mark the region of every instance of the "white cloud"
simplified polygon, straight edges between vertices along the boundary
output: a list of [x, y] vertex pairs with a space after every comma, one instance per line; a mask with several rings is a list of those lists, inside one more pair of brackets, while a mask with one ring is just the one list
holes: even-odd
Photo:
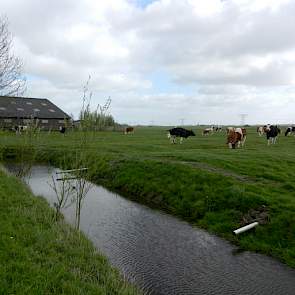
[[[11, 30], [15, 37], [15, 51], [23, 59], [27, 76], [38, 78], [30, 81], [28, 87], [28, 95], [47, 97], [57, 102], [68, 112], [78, 112], [82, 86], [90, 73], [94, 104], [110, 94], [113, 98], [112, 108], [119, 120], [126, 121], [131, 117], [138, 117], [138, 122], [161, 121], [173, 122], [177, 116], [185, 117], [194, 122], [197, 115], [209, 121], [213, 118], [224, 123], [229, 117], [225, 115], [230, 105], [233, 112], [237, 113], [239, 106], [254, 117], [250, 120], [259, 120], [263, 102], [266, 115], [275, 119], [278, 113], [277, 109], [281, 106], [280, 117], [290, 118], [289, 109], [285, 109], [285, 103], [294, 105], [295, 65], [295, 40], [292, 36], [295, 25], [295, 2], [290, 0], [275, 1], [271, 0], [207, 0], [157, 0], [143, 9], [136, 5], [136, 0], [110, 0], [106, 1], [84, 0], [77, 1], [65, 0], [40, 1], [34, 0], [1, 0], [0, 8], [9, 18]], [[168, 75], [179, 91], [173, 94], [169, 87], [160, 93], [152, 87], [154, 81], [147, 78], [159, 70]], [[187, 94], [187, 86], [195, 88], [195, 93]], [[234, 115], [231, 120], [238, 121], [238, 115]]]

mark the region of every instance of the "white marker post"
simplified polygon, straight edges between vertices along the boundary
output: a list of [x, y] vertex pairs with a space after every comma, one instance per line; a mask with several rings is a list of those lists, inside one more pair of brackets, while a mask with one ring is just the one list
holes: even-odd
[[243, 227], [240, 228], [233, 231], [235, 235], [236, 234], [237, 235], [246, 231], [257, 226], [259, 223], [257, 222], [253, 222], [255, 223], [252, 223]]
[[57, 178], [56, 181], [65, 181], [70, 180], [77, 179], [77, 176], [71, 176], [70, 174], [71, 172], [82, 171], [86, 171], [89, 169], [87, 168], [80, 168], [78, 169], [74, 169], [59, 171], [56, 172], [56, 175], [60, 175], [62, 174], [61, 178]]
[[88, 168], [81, 168], [77, 169], [73, 169], [60, 171], [57, 171], [56, 174], [71, 173], [72, 172], [81, 171], [88, 170]]

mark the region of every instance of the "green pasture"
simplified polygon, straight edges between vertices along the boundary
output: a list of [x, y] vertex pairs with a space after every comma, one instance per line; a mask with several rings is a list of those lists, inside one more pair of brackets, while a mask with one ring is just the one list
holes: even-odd
[[[277, 258], [293, 267], [295, 266], [295, 161], [294, 152], [295, 136], [284, 137], [283, 131], [275, 145], [267, 146], [266, 138], [258, 136], [254, 127], [247, 129], [248, 134], [244, 149], [229, 149], [226, 144], [226, 136], [225, 131], [202, 137], [200, 127], [186, 127], [196, 132], [196, 136], [184, 140], [183, 144], [170, 144], [167, 135], [167, 127], [138, 127], [133, 134], [124, 135], [123, 132], [69, 132], [64, 136], [58, 133], [41, 133], [30, 138], [2, 132], [0, 144], [3, 160], [10, 159], [21, 161], [34, 154], [34, 161], [65, 167], [72, 167], [78, 154], [83, 155], [84, 164], [90, 168], [89, 179], [120, 193], [124, 196], [157, 209], [161, 209], [169, 212], [230, 240], [241, 248], [268, 254]], [[231, 231], [239, 227], [252, 210], [258, 210], [264, 207], [267, 213], [266, 224], [259, 226], [255, 229], [239, 236], [234, 236]]]

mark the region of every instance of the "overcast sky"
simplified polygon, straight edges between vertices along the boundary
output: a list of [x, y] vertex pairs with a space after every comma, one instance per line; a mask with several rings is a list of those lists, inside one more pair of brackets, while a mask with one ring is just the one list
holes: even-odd
[[117, 121], [132, 124], [148, 124], [179, 125], [182, 118], [185, 124], [240, 124], [240, 114], [247, 114], [246, 123], [295, 123], [295, 0], [289, 0], [104, 0], [0, 0], [0, 13], [7, 16], [14, 39], [14, 51], [23, 61], [25, 74], [28, 80], [26, 96], [46, 98], [50, 99], [68, 113], [73, 113], [77, 117], [82, 104], [83, 86], [91, 74], [90, 88], [93, 93], [91, 104], [94, 110], [98, 103], [103, 104], [110, 95], [112, 100], [111, 111]]

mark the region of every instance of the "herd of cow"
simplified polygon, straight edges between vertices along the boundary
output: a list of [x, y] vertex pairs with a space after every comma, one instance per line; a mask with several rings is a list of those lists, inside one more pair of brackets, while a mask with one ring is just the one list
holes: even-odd
[[[247, 136], [247, 132], [246, 128], [236, 127], [226, 127], [225, 129], [227, 137], [226, 143], [228, 147], [233, 149], [243, 147], [245, 143]], [[281, 132], [280, 128], [276, 125], [271, 125], [270, 124], [266, 125], [257, 127], [257, 132], [259, 136], [266, 135], [267, 143], [268, 145], [275, 144], [278, 136]], [[184, 128], [180, 127], [176, 127], [168, 130], [168, 137], [171, 143], [177, 143], [177, 137], [180, 138], [180, 143], [182, 143], [184, 138], [187, 138], [191, 136], [195, 136], [195, 134], [192, 130], [188, 130]], [[212, 126], [213, 127], [206, 128], [202, 131], [202, 135], [206, 136], [214, 133], [215, 132], [221, 132], [224, 130], [220, 127], [216, 127]], [[292, 126], [287, 128], [285, 132], [285, 136], [291, 135], [291, 134], [295, 135], [295, 127]], [[126, 127], [124, 131], [125, 134], [131, 133], [135, 132], [133, 127]]]
[[[229, 148], [236, 148], [243, 147], [245, 143], [247, 135], [247, 131], [245, 128], [227, 127], [226, 129], [227, 139], [226, 143]], [[282, 132], [279, 127], [275, 125], [268, 125], [257, 127], [257, 132], [259, 136], [266, 135], [268, 145], [276, 143], [277, 136]], [[195, 136], [195, 133], [191, 130], [189, 130], [179, 127], [168, 130], [168, 138], [170, 138], [171, 143], [176, 143], [176, 138], [179, 137], [181, 142], [182, 144], [183, 138], [187, 138], [190, 136]], [[221, 132], [223, 128], [219, 127], [212, 127], [204, 129], [202, 132], [202, 135], [209, 135], [215, 132]], [[285, 137], [291, 134], [295, 134], [295, 127], [288, 127], [285, 132]]]

